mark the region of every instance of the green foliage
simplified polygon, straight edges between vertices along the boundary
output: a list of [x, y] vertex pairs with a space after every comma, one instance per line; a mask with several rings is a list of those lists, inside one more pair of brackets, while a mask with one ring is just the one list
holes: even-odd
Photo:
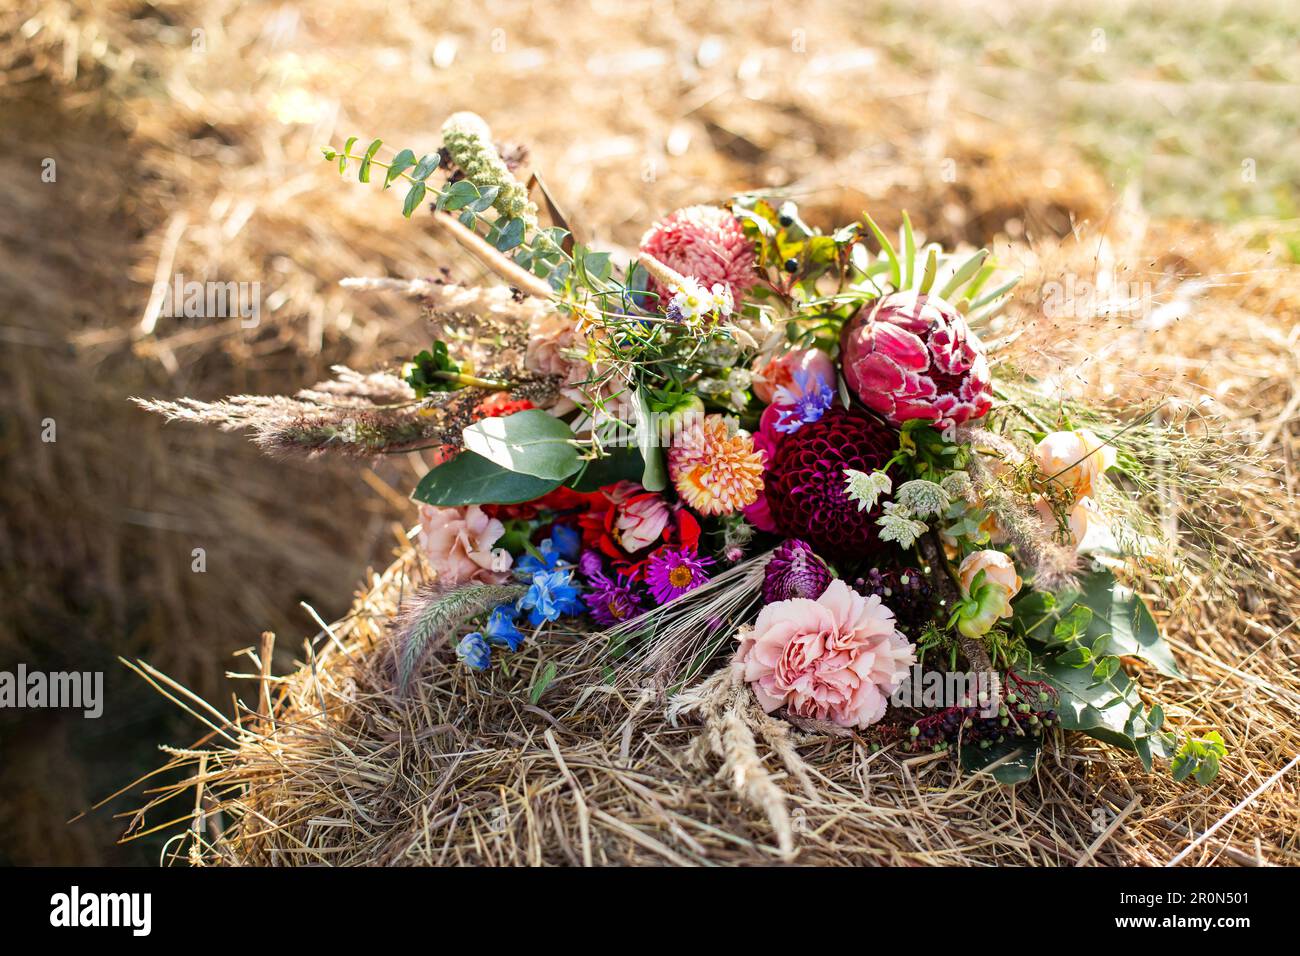
[[1207, 785], [1214, 780], [1220, 770], [1220, 762], [1227, 752], [1224, 741], [1218, 732], [1212, 731], [1202, 738], [1187, 738], [1178, 749], [1171, 763], [1171, 773], [1175, 781], [1182, 781], [1193, 775], [1197, 782], [1203, 785]]
[[1154, 619], [1140, 596], [1116, 580], [1109, 570], [1101, 569], [1086, 576], [1079, 591], [1057, 596], [1052, 609], [1045, 611], [1033, 621], [1027, 621], [1025, 613], [1033, 608], [1022, 600], [1017, 603], [1017, 615], [1029, 639], [1050, 646], [1077, 640], [1095, 652], [1094, 644], [1103, 637], [1107, 638], [1106, 647], [1109, 653], [1123, 657], [1136, 657], [1151, 664], [1167, 676], [1178, 677], [1182, 675]]
[[442, 392], [451, 391], [461, 387], [455, 377], [460, 373], [460, 366], [451, 359], [447, 345], [442, 341], [435, 341], [430, 350], [420, 351], [413, 360], [413, 366], [408, 373], [406, 381], [415, 391], [417, 396], [422, 398], [433, 392]]
[[549, 480], [562, 480], [577, 472], [581, 465], [573, 433], [566, 423], [541, 409], [528, 409], [508, 416], [483, 419], [465, 428], [463, 434], [466, 449], [512, 472]]
[[451, 460], [428, 471], [421, 479], [412, 495], [413, 500], [439, 507], [451, 507], [475, 504], [516, 504], [531, 501], [559, 487], [562, 481], [558, 479], [544, 479], [514, 472], [470, 451], [463, 451]]
[[1033, 776], [1041, 749], [1041, 737], [1018, 737], [1008, 736], [1003, 741], [991, 744], [986, 748], [975, 746], [962, 746], [961, 751], [961, 764], [964, 770], [970, 773], [978, 773], [1005, 757], [1005, 761], [988, 772], [999, 782], [1008, 785], [1017, 785]]
[[650, 411], [648, 394], [644, 388], [638, 388], [633, 395], [637, 412], [637, 443], [644, 465], [641, 484], [648, 491], [660, 491], [667, 487], [667, 473], [662, 449], [658, 434], [653, 427], [654, 419]]
[[528, 694], [529, 703], [535, 706], [556, 678], [558, 671], [557, 665], [552, 661], [548, 661], [530, 687]]

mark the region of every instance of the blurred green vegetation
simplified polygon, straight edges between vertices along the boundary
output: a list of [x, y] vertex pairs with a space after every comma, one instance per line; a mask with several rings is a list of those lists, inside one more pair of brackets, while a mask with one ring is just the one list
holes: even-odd
[[946, 3], [922, 9], [911, 3], [889, 1], [873, 11], [867, 29], [895, 60], [928, 73], [942, 72], [989, 115], [1007, 117], [1073, 144], [1095, 161], [1118, 191], [1136, 185], [1146, 209], [1156, 216], [1232, 221], [1248, 218], [1295, 219], [1300, 210], [1300, 2], [1231, 2], [1186, 1], [1013, 4]]

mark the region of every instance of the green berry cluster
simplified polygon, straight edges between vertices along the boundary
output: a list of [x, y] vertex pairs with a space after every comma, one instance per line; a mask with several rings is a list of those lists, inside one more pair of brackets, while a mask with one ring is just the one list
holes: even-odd
[[473, 184], [481, 189], [491, 185], [500, 188], [493, 205], [503, 217], [523, 219], [529, 226], [537, 224], [537, 207], [528, 197], [526, 188], [515, 179], [493, 145], [490, 131], [484, 120], [475, 113], [466, 111], [453, 114], [445, 122], [442, 129], [444, 147], [456, 165]]

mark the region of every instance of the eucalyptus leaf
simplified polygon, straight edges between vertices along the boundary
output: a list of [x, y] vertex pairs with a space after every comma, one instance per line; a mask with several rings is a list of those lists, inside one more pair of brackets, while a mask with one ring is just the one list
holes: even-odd
[[1002, 758], [1007, 757], [1006, 761], [989, 771], [997, 782], [1009, 785], [1019, 784], [1033, 776], [1041, 747], [1040, 739], [1033, 737], [1009, 736], [1001, 742], [993, 744], [987, 748], [963, 745], [961, 749], [961, 763], [964, 770], [970, 773], [979, 773]]
[[509, 470], [543, 479], [562, 480], [575, 473], [581, 465], [572, 431], [566, 423], [540, 409], [528, 409], [508, 416], [483, 419], [465, 428], [462, 434], [466, 448]]
[[658, 434], [654, 426], [654, 419], [650, 411], [647, 394], [644, 388], [637, 388], [633, 394], [637, 415], [637, 444], [644, 462], [644, 467], [641, 483], [647, 491], [661, 491], [667, 487], [667, 476]]
[[608, 455], [585, 462], [583, 467], [564, 484], [578, 492], [591, 492], [623, 480], [640, 481], [645, 471], [644, 461], [638, 449], [630, 447], [616, 447], [608, 450]]
[[426, 188], [423, 182], [415, 182], [410, 188], [407, 193], [404, 200], [402, 213], [404, 217], [409, 218], [420, 205], [425, 197], [426, 192]]
[[428, 471], [419, 482], [412, 495], [413, 500], [439, 507], [456, 507], [475, 504], [517, 504], [531, 501], [559, 487], [561, 481], [543, 479], [510, 471], [470, 451], [463, 451], [453, 459]]
[[1166, 676], [1181, 677], [1181, 672], [1155, 621], [1140, 596], [1116, 580], [1111, 572], [1103, 569], [1089, 574], [1083, 579], [1081, 591], [1058, 596], [1056, 615], [1048, 615], [1034, 624], [1027, 616], [1023, 620], [1027, 637], [1050, 646], [1065, 639], [1056, 635], [1056, 618], [1063, 623], [1085, 606], [1092, 614], [1085, 632], [1075, 635], [1082, 644], [1091, 648], [1103, 637], [1108, 636], [1104, 651], [1110, 655], [1139, 658], [1149, 663]]
[[1060, 698], [1057, 710], [1063, 729], [1082, 731], [1102, 741], [1131, 750], [1139, 750], [1139, 741], [1152, 738], [1156, 731], [1145, 714], [1145, 707], [1131, 678], [1122, 669], [1105, 682], [1094, 682], [1091, 669], [1071, 665], [1057, 656], [1049, 656], [1038, 661], [1035, 670], [1036, 677], [1048, 680], [1056, 689]]

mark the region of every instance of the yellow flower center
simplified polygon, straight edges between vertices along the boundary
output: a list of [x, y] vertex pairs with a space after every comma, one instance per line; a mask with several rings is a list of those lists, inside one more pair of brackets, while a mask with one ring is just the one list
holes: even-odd
[[691, 583], [693, 576], [691, 569], [683, 564], [673, 568], [669, 573], [668, 578], [671, 585], [677, 588], [686, 587]]

